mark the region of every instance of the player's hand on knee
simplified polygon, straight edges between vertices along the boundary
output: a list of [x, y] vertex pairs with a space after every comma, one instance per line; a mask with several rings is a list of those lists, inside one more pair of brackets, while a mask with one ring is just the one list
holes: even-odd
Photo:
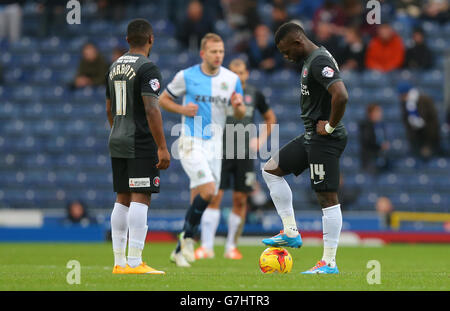
[[167, 149], [158, 149], [158, 158], [159, 160], [156, 166], [156, 168], [161, 169], [159, 170], [164, 170], [168, 168], [170, 164], [170, 154]]

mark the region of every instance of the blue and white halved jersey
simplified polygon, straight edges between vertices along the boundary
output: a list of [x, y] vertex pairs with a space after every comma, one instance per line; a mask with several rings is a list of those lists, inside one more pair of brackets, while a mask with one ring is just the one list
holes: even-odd
[[[217, 139], [222, 139], [222, 131], [225, 125], [226, 117], [226, 107], [232, 104], [229, 102], [234, 91], [243, 95], [241, 83], [239, 78], [236, 74], [224, 67], [220, 67], [219, 71], [215, 76], [206, 75], [201, 69], [200, 63], [178, 72], [172, 81], [168, 84], [167, 89], [168, 93], [175, 99], [183, 96], [183, 105], [190, 103], [198, 104], [198, 110], [195, 117], [182, 116], [182, 129], [181, 136], [191, 136], [208, 140], [212, 138]], [[218, 125], [221, 131], [216, 131]]]

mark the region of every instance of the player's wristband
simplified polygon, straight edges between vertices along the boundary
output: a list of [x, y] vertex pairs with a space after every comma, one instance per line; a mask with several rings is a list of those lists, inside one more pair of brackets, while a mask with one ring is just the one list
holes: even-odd
[[330, 126], [328, 122], [325, 126], [325, 131], [329, 134], [331, 134], [335, 129], [335, 128]]

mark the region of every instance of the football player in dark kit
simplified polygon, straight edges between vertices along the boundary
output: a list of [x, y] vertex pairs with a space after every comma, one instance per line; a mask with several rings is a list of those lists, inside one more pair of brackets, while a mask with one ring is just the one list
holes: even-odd
[[[161, 88], [161, 75], [157, 66], [150, 61], [148, 57], [154, 42], [154, 38], [152, 28], [149, 22], [143, 19], [135, 19], [129, 23], [127, 30], [127, 41], [130, 47], [129, 51], [118, 59], [112, 64], [106, 77], [106, 109], [111, 131], [109, 138], [109, 150], [111, 155], [114, 191], [117, 192], [117, 198], [111, 216], [111, 231], [115, 265], [112, 273], [119, 274], [164, 274], [164, 272], [152, 268], [142, 261], [142, 253], [147, 233], [147, 213], [152, 193], [158, 193], [160, 188], [159, 170], [168, 169], [170, 162], [170, 155], [168, 151], [163, 130], [163, 124], [158, 101]], [[128, 236], [128, 257], [125, 256]]]
[[343, 116], [348, 98], [347, 91], [339, 73], [339, 69], [333, 57], [323, 46], [319, 47], [309, 40], [301, 26], [291, 21], [280, 26], [275, 35], [275, 42], [279, 50], [285, 58], [292, 62], [299, 63], [303, 62], [300, 79], [301, 83], [301, 115], [305, 128], [305, 133], [295, 138], [277, 152], [265, 165], [262, 171], [263, 177], [267, 184], [274, 204], [283, 224], [284, 230], [272, 238], [264, 239], [263, 243], [270, 246], [301, 248], [302, 242], [301, 237], [297, 229], [292, 202], [292, 191], [283, 176], [293, 174], [297, 176], [309, 168], [312, 188], [316, 194], [323, 213], [322, 217], [324, 250], [322, 259], [311, 269], [302, 273], [311, 274], [321, 273], [328, 274], [334, 274], [339, 273], [335, 260], [342, 223], [342, 215], [337, 193], [339, 182], [339, 160], [347, 142], [347, 132], [341, 121]]

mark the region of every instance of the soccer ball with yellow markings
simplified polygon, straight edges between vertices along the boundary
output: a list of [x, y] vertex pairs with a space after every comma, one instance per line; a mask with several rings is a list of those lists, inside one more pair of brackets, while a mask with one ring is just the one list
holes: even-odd
[[292, 269], [293, 261], [291, 256], [287, 250], [283, 248], [279, 247], [269, 247], [264, 250], [261, 255], [259, 260], [259, 264], [260, 268], [263, 273], [289, 273]]

